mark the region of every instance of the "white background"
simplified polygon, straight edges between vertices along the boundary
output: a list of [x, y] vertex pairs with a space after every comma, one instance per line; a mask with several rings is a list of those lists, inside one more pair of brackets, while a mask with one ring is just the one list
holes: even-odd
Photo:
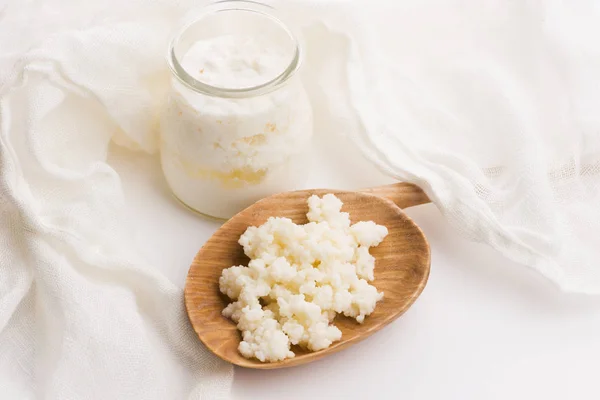
[[[432, 204], [406, 210], [426, 234], [432, 248], [432, 267], [429, 282], [421, 296], [409, 311], [383, 330], [349, 349], [304, 366], [281, 370], [257, 371], [236, 368], [233, 395], [234, 399], [406, 399], [428, 400], [433, 399], [600, 399], [600, 383], [597, 378], [600, 367], [600, 298], [564, 294], [528, 268], [510, 262], [486, 246], [469, 242], [457, 236]], [[140, 252], [182, 287], [191, 261], [199, 248], [219, 225], [191, 213], [174, 201], [166, 187], [156, 158], [117, 150], [111, 155], [111, 161], [121, 176], [137, 233], [135, 240]], [[350, 150], [330, 152], [340, 144], [334, 139], [318, 138], [317, 169], [308, 186], [344, 188], [358, 187], [386, 181]]]

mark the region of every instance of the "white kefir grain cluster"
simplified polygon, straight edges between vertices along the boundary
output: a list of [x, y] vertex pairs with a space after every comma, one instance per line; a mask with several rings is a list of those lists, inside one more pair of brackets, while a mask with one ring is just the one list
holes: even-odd
[[223, 315], [235, 321], [244, 338], [238, 348], [244, 357], [257, 359], [264, 362], [280, 361], [294, 356], [290, 345], [299, 345], [312, 351], [324, 349], [341, 338], [341, 332], [332, 322], [337, 313], [356, 319], [359, 324], [375, 309], [377, 302], [384, 297], [370, 282], [374, 279], [375, 258], [369, 253], [369, 248], [378, 245], [388, 233], [387, 228], [370, 221], [361, 222], [351, 225], [348, 213], [341, 211], [342, 203], [335, 195], [328, 194], [320, 198], [314, 195], [308, 199], [309, 211], [307, 215], [309, 223], [299, 226], [288, 218], [272, 217], [260, 227], [249, 227], [239, 239], [245, 253], [251, 260], [247, 266], [234, 266], [224, 270], [219, 282], [221, 291], [234, 301], [224, 309]]
[[[277, 192], [293, 189], [304, 179], [306, 173], [307, 151], [312, 134], [312, 111], [306, 93], [298, 79], [292, 79], [276, 90], [256, 96], [238, 97], [211, 95], [195, 92], [174, 78], [167, 111], [162, 123], [161, 157], [166, 180], [176, 196], [191, 208], [216, 217], [227, 218], [261, 198]], [[285, 71], [292, 57], [289, 49], [279, 46], [266, 36], [223, 35], [198, 41], [191, 46], [180, 61], [183, 69], [198, 82], [218, 88], [246, 90], [270, 82]]]

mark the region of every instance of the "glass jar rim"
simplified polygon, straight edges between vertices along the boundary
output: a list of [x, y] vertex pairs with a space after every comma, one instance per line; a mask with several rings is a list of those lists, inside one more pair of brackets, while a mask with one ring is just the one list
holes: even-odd
[[[184, 85], [196, 92], [215, 97], [234, 98], [243, 98], [259, 96], [273, 91], [285, 84], [298, 70], [301, 64], [302, 56], [300, 43], [293, 31], [280, 17], [275, 15], [276, 9], [270, 5], [251, 0], [218, 0], [205, 7], [216, 6], [222, 6], [226, 7], [212, 10], [206, 10], [192, 20], [180, 27], [171, 40], [168, 47], [167, 62], [172, 74]], [[269, 80], [258, 85], [241, 88], [230, 88], [210, 85], [195, 78], [184, 69], [177, 56], [175, 50], [179, 40], [187, 30], [207, 16], [213, 14], [227, 11], [245, 11], [259, 14], [277, 24], [288, 36], [294, 48], [292, 58], [287, 66], [280, 74]]]

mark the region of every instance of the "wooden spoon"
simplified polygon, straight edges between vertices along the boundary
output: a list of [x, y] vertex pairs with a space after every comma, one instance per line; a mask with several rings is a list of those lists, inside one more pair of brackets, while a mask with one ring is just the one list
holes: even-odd
[[[430, 202], [424, 192], [413, 184], [399, 183], [356, 192], [332, 190], [309, 190], [281, 193], [261, 200], [236, 215], [218, 229], [199, 251], [192, 264], [187, 276], [184, 297], [189, 318], [200, 340], [217, 356], [238, 366], [259, 369], [270, 369], [294, 366], [310, 362], [343, 349], [373, 334], [403, 314], [413, 303], [422, 291], [427, 281], [430, 268], [430, 252], [428, 243], [421, 230], [401, 209], [407, 207]], [[344, 202], [343, 211], [349, 212], [352, 223], [360, 221], [371, 220], [388, 228], [389, 234], [379, 246], [371, 249], [371, 254], [376, 258], [374, 286], [384, 293], [384, 298], [361, 325], [353, 319], [337, 316], [334, 323], [342, 332], [341, 340], [332, 344], [329, 348], [316, 352], [310, 352], [295, 346], [291, 347], [296, 357], [273, 363], [263, 363], [255, 359], [246, 359], [237, 351], [241, 336], [234, 322], [220, 314], [231, 300], [220, 293], [218, 281], [223, 269], [235, 265], [247, 265], [248, 260], [237, 240], [247, 227], [261, 225], [271, 216], [288, 217], [298, 224], [307, 223], [307, 199], [311, 194], [323, 195], [332, 192]]]

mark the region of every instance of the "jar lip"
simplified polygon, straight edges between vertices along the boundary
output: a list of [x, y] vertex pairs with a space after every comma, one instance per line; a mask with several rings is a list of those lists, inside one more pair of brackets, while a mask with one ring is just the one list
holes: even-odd
[[[297, 37], [289, 26], [280, 18], [273, 13], [277, 10], [270, 5], [251, 0], [217, 0], [210, 5], [227, 7], [204, 12], [179, 28], [171, 40], [168, 47], [167, 62], [172, 73], [181, 83], [196, 92], [215, 97], [234, 98], [245, 98], [259, 96], [274, 91], [288, 81], [299, 69], [302, 56], [300, 45]], [[175, 48], [182, 35], [191, 27], [208, 15], [228, 11], [246, 11], [260, 14], [279, 25], [288, 36], [295, 49], [291, 60], [287, 67], [278, 75], [272, 79], [258, 85], [241, 88], [229, 88], [210, 85], [195, 78], [184, 69], [175, 53]], [[264, 11], [256, 8], [266, 9], [272, 12]]]

